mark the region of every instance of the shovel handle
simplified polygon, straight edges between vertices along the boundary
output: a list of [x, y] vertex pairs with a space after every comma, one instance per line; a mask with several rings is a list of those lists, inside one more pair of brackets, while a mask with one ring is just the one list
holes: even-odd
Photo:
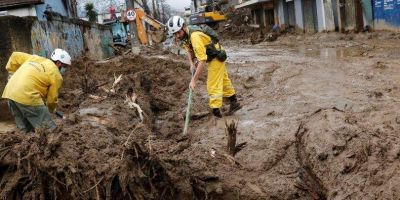
[[60, 119], [64, 119], [64, 117], [63, 113], [62, 113], [58, 111], [55, 112], [55, 113], [57, 117], [62, 118]]
[[[191, 107], [192, 107], [192, 96], [193, 92], [191, 88], [189, 86], [189, 91], [187, 107], [185, 119], [185, 123], [183, 133], [183, 135], [186, 135], [187, 133], [189, 123]], [[193, 70], [191, 71], [192, 75], [192, 79], [193, 78], [196, 71], [197, 70]]]

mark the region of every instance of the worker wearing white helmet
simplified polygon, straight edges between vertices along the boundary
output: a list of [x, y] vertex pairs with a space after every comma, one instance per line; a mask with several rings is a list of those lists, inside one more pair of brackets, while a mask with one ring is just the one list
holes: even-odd
[[71, 57], [67, 52], [61, 49], [55, 49], [51, 55], [51, 59], [20, 52], [13, 52], [5, 68], [9, 74], [9, 80], [3, 92], [2, 98], [8, 99], [8, 103], [10, 110], [16, 121], [17, 128], [23, 131], [28, 132], [34, 131], [37, 128], [42, 127], [50, 129], [57, 128], [51, 117], [50, 113], [54, 112], [58, 102], [58, 93], [63, 81], [62, 74], [64, 74], [66, 67], [71, 65]]
[[[167, 23], [169, 33], [174, 35], [175, 39], [182, 42], [182, 47], [184, 47], [188, 53], [188, 58], [191, 70], [195, 72], [192, 78], [189, 86], [194, 90], [196, 86], [196, 84], [207, 63], [208, 65], [207, 80], [207, 89], [209, 97], [209, 105], [212, 110], [213, 115], [218, 118], [222, 117], [221, 109], [223, 102], [223, 98], [228, 98], [230, 105], [229, 111], [225, 114], [231, 115], [242, 107], [238, 101], [235, 90], [230, 80], [225, 66], [226, 54], [219, 43], [218, 34], [208, 26], [193, 26], [191, 25], [187, 26], [183, 18], [179, 16], [172, 16]], [[196, 67], [194, 59], [197, 59], [198, 63]]]

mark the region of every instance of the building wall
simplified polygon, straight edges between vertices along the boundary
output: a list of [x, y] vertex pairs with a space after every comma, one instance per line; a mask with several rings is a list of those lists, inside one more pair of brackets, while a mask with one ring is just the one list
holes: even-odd
[[338, 3], [337, 5], [338, 0], [331, 0], [333, 14], [334, 20], [335, 31], [338, 31], [339, 30], [339, 26], [338, 11], [338, 5], [337, 7]]
[[295, 10], [294, 1], [291, 1], [286, 3], [287, 7], [287, 17], [288, 25], [294, 27], [296, 24], [295, 14]]
[[345, 16], [344, 29], [347, 30], [355, 30], [356, 26], [355, 6], [354, 0], [346, 0], [344, 4], [345, 8]]
[[2, 27], [0, 45], [0, 93], [1, 95], [6, 82], [7, 73], [4, 68], [12, 52], [19, 51], [49, 57], [52, 51], [56, 48], [60, 48], [64, 49], [70, 53], [72, 58], [77, 58], [83, 56], [87, 56], [93, 59], [99, 59], [113, 56], [113, 49], [107, 45], [112, 41], [111, 29], [107, 26], [95, 25], [79, 20], [73, 21], [39, 21], [32, 17], [27, 17], [23, 18], [11, 16], [0, 17], [0, 27]]
[[[49, 22], [45, 21], [35, 21], [32, 26], [31, 31], [32, 48], [32, 53], [45, 57], [49, 57], [52, 52], [55, 48], [61, 48], [66, 50], [71, 56], [71, 57], [76, 58], [85, 53], [83, 46], [83, 39], [81, 30], [79, 25], [57, 21], [53, 21]], [[101, 54], [99, 56], [103, 57]]]
[[3, 12], [3, 13], [6, 17], [7, 15], [16, 16], [24, 17], [29, 16], [36, 16], [37, 14], [35, 6], [30, 6], [26, 7], [13, 9], [10, 9]]
[[50, 6], [52, 11], [60, 14], [63, 16], [69, 16], [68, 13], [68, 11], [62, 0], [45, 0], [44, 3], [45, 4], [38, 4], [35, 6], [37, 14], [38, 19], [41, 20], [46, 20], [46, 18], [44, 16], [44, 11], [45, 11], [47, 6]]
[[303, 10], [303, 5], [302, 0], [294, 0], [295, 11], [295, 15], [296, 27], [297, 31], [302, 32], [304, 31], [304, 27]]
[[318, 18], [316, 17], [317, 13], [316, 8], [316, 0], [303, 0], [303, 4], [304, 28], [305, 32], [310, 33], [314, 33], [318, 30], [316, 29], [318, 21], [314, 19]]
[[281, 0], [275, 0], [274, 3], [274, 11], [275, 19], [275, 23], [280, 25], [283, 29], [285, 28], [285, 24], [286, 24], [284, 11], [283, 6], [283, 1]]
[[323, 0], [316, 0], [316, 6], [317, 20], [318, 18], [316, 25], [317, 23], [317, 31], [320, 32], [324, 31], [325, 30], [325, 26], [324, 5]]
[[384, 0], [373, 0], [374, 23], [374, 28], [377, 30], [389, 30], [400, 31], [400, 0], [390, 0], [392, 1]]
[[335, 31], [335, 24], [333, 11], [334, 3], [333, 5], [332, 0], [324, 0], [324, 12], [325, 26], [324, 30], [327, 31]]
[[0, 18], [0, 26], [2, 30], [0, 33], [0, 91], [0, 95], [1, 95], [5, 86], [8, 77], [8, 73], [5, 69], [9, 57], [13, 51], [32, 52], [32, 45], [30, 37], [30, 30], [35, 18], [30, 17], [28, 18], [21, 18], [13, 16], [5, 16]]
[[295, 27], [296, 23], [295, 22], [295, 14], [294, 1], [292, 0], [291, 1], [281, 0], [282, 5], [283, 9], [282, 8], [284, 19], [284, 24], [286, 28], [293, 27]]
[[[364, 19], [364, 24], [369, 26], [372, 27], [373, 25], [373, 19], [372, 4], [371, 0], [362, 0], [363, 13]], [[400, 3], [400, 0], [397, 1]]]

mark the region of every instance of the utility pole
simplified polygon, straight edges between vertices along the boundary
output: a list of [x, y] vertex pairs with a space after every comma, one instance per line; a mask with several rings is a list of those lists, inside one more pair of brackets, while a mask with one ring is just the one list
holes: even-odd
[[[138, 39], [138, 35], [137, 28], [135, 22], [136, 21], [130, 21], [130, 26], [131, 44], [131, 48], [132, 52], [134, 55], [138, 55], [139, 54], [141, 50], [140, 49], [140, 44]], [[134, 0], [126, 0], [127, 10], [132, 9], [134, 10]]]

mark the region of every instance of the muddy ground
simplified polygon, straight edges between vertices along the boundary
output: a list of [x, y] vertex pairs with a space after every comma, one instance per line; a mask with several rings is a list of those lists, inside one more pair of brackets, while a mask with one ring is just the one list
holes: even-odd
[[[66, 114], [67, 120], [56, 120], [61, 127], [50, 134], [41, 130], [34, 134], [27, 135], [14, 131], [1, 133], [0, 158], [0, 197], [7, 199], [33, 198], [50, 199], [260, 199], [400, 199], [400, 193], [400, 113], [400, 34], [379, 32], [375, 33], [347, 34], [283, 35], [275, 42], [265, 42], [253, 45], [246, 39], [224, 42], [229, 54], [227, 66], [234, 85], [244, 107], [234, 115], [215, 121], [209, 116], [192, 121], [187, 137], [182, 136], [183, 122], [182, 118], [185, 108], [190, 74], [184, 58], [157, 50], [147, 49], [141, 57], [126, 55], [103, 61], [80, 60], [68, 71], [61, 94], [60, 110]], [[225, 122], [237, 121], [238, 127], [237, 143], [246, 142], [246, 146], [233, 158], [227, 155], [227, 141]], [[208, 111], [204, 76], [195, 93], [193, 114]], [[137, 97], [136, 103], [143, 109], [144, 120], [140, 121], [140, 114], [126, 97]], [[121, 73], [122, 79], [111, 92], [112, 83]]]

